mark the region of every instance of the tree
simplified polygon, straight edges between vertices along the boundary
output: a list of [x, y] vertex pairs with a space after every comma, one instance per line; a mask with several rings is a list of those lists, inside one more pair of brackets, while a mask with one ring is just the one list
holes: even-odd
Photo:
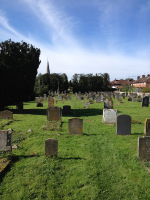
[[103, 76], [103, 84], [104, 90], [108, 90], [110, 82], [110, 78], [108, 73], [104, 73]]
[[4, 106], [12, 104], [16, 104], [20, 102], [25, 101], [31, 100], [35, 98], [34, 93], [34, 87], [37, 70], [39, 66], [40, 62], [39, 58], [40, 54], [40, 49], [37, 48], [22, 41], [21, 43], [18, 42], [16, 43], [10, 40], [7, 40], [7, 41], [0, 43], [0, 90], [1, 94], [3, 94], [1, 97], [1, 102], [0, 106], [2, 110]]

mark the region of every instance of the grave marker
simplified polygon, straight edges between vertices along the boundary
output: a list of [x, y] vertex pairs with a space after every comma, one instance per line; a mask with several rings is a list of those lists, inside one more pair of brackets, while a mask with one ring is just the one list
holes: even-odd
[[41, 97], [39, 98], [37, 98], [37, 107], [43, 107], [43, 98]]
[[54, 106], [54, 98], [52, 97], [48, 97], [48, 107], [50, 107]]
[[117, 113], [118, 115], [118, 110], [116, 109], [103, 109], [103, 123], [109, 124], [114, 123], [116, 123]]
[[150, 97], [146, 96], [142, 99], [142, 107], [149, 107], [149, 98]]
[[145, 127], [144, 131], [146, 136], [150, 136], [150, 118], [146, 119], [145, 123]]
[[69, 131], [69, 134], [74, 135], [75, 133], [75, 135], [79, 134], [83, 134], [83, 119], [75, 118], [70, 119], [68, 120], [69, 124], [69, 129], [68, 127]]
[[6, 111], [1, 111], [0, 114], [0, 119], [13, 119], [13, 113], [11, 111], [5, 110]]
[[47, 120], [50, 121], [61, 121], [62, 113], [62, 109], [60, 107], [55, 106], [47, 108]]
[[45, 141], [45, 155], [48, 156], [48, 155], [52, 156], [56, 156], [57, 158], [58, 146], [58, 140], [50, 138], [46, 140]]
[[11, 143], [11, 132], [3, 130], [0, 130], [0, 151], [11, 151], [12, 150]]
[[138, 157], [142, 160], [147, 159], [145, 160], [150, 161], [150, 137], [148, 136], [144, 136], [146, 137], [138, 137]]
[[116, 125], [116, 134], [119, 135], [131, 135], [131, 117], [129, 115], [121, 114], [123, 115], [119, 115], [117, 116]]

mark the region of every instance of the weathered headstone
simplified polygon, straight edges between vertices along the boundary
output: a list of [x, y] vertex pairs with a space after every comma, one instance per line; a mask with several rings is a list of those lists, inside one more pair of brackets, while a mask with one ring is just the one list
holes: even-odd
[[149, 107], [149, 98], [150, 97], [146, 96], [142, 99], [142, 107]]
[[86, 101], [84, 108], [90, 108], [88, 101], [87, 103]]
[[46, 139], [45, 142], [45, 155], [48, 156], [48, 155], [52, 156], [56, 156], [57, 158], [58, 146], [58, 140], [57, 139], [49, 138], [50, 139]]
[[128, 97], [128, 101], [132, 101], [132, 98], [130, 97]]
[[128, 115], [122, 114], [117, 116], [116, 125], [116, 134], [119, 135], [131, 135], [131, 117]]
[[96, 103], [100, 103], [101, 101], [101, 100], [100, 96], [97, 96], [96, 99]]
[[133, 96], [133, 102], [136, 102], [137, 101], [135, 96], [134, 98]]
[[113, 109], [113, 101], [108, 99], [107, 98], [104, 102], [104, 109]]
[[62, 113], [62, 111], [60, 107], [55, 106], [47, 108], [47, 120], [50, 121], [61, 121]]
[[23, 109], [23, 103], [21, 102], [16, 105], [16, 109]]
[[43, 98], [39, 97], [41, 98], [37, 98], [37, 107], [43, 107]]
[[64, 105], [66, 106], [63, 106], [63, 114], [70, 114], [71, 108], [72, 107], [68, 105]]
[[150, 137], [148, 136], [144, 136], [146, 137], [138, 137], [138, 157], [142, 160], [147, 159], [145, 160], [150, 161]]
[[58, 95], [58, 100], [61, 101], [63, 100], [61, 99], [63, 99], [61, 94]]
[[150, 118], [146, 119], [145, 123], [145, 127], [144, 131], [146, 136], [150, 136]]
[[0, 151], [11, 151], [12, 150], [11, 143], [11, 132], [3, 130], [0, 130]]
[[44, 94], [43, 98], [44, 96], [44, 99], [47, 99], [47, 94]]
[[54, 106], [54, 98], [52, 97], [48, 97], [48, 107], [50, 107]]
[[103, 123], [109, 124], [114, 123], [116, 123], [117, 113], [118, 115], [118, 110], [116, 109], [103, 109]]
[[5, 110], [6, 111], [1, 111], [0, 114], [0, 119], [13, 119], [13, 113], [11, 111]]
[[76, 118], [73, 118], [68, 120], [69, 122], [69, 129], [68, 127], [69, 131], [69, 134], [76, 134], [74, 135], [79, 134], [83, 134], [83, 119]]

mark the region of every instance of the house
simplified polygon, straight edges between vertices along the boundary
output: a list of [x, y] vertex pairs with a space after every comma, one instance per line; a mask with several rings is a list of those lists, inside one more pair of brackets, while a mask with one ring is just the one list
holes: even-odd
[[116, 88], [118, 90], [124, 86], [122, 85], [131, 85], [134, 81], [129, 79], [127, 80], [121, 80], [123, 79], [119, 80], [115, 79], [115, 80], [110, 82], [111, 89], [112, 88]]
[[145, 75], [142, 75], [141, 79], [140, 76], [137, 76], [137, 80], [135, 80], [132, 84], [135, 88], [139, 88], [150, 87], [150, 74], [148, 74], [146, 78]]

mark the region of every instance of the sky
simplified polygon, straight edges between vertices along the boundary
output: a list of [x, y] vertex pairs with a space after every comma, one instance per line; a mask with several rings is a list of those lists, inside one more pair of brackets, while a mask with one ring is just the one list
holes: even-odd
[[115, 79], [121, 79], [132, 78], [136, 80], [138, 75], [139, 76], [150, 74], [150, 0], [80, 0], [0, 0], [0, 42], [10, 39], [15, 42], [19, 42], [23, 41], [40, 49], [41, 53], [40, 57], [41, 63], [38, 69], [38, 73], [45, 74], [46, 72], [47, 60], [49, 61], [50, 71], [52, 73], [66, 73], [69, 81], [75, 73], [80, 74], [85, 74], [108, 73], [111, 81]]

